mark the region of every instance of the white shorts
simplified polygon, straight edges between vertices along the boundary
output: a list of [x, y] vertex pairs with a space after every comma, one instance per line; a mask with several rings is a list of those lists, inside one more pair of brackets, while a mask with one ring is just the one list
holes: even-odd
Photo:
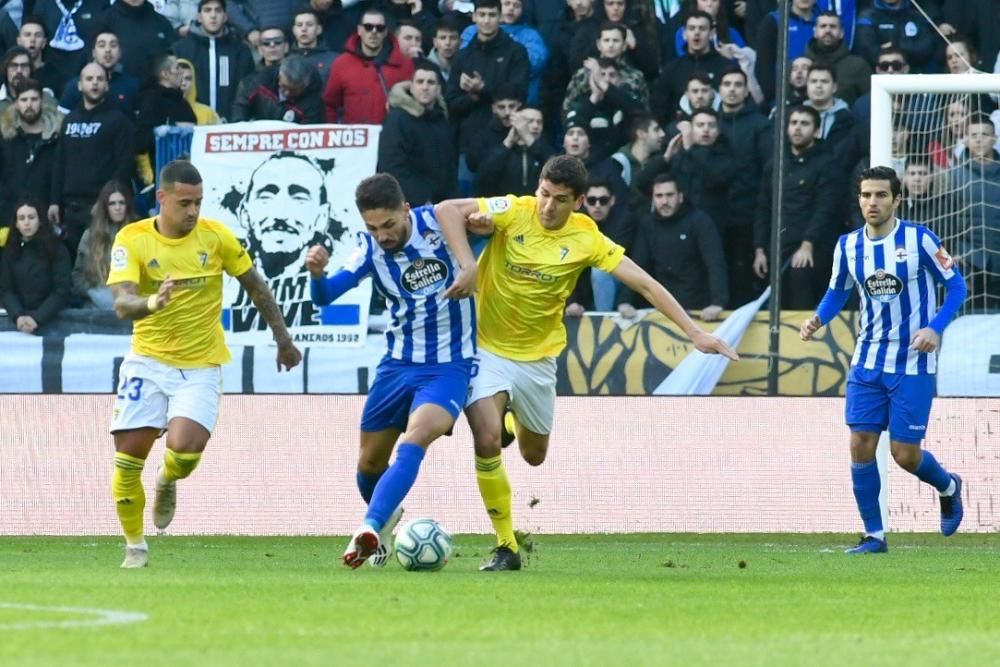
[[198, 423], [211, 432], [217, 421], [222, 390], [222, 370], [220, 366], [194, 369], [176, 369], [152, 358], [129, 353], [121, 364], [119, 386], [110, 428], [111, 432], [147, 427], [157, 428], [163, 431], [173, 417], [185, 417]]
[[507, 392], [510, 398], [510, 404], [520, 423], [529, 430], [540, 435], [548, 435], [552, 430], [556, 392], [556, 379], [557, 361], [553, 356], [533, 361], [518, 361], [505, 358], [480, 349], [474, 364], [466, 406], [501, 392]]

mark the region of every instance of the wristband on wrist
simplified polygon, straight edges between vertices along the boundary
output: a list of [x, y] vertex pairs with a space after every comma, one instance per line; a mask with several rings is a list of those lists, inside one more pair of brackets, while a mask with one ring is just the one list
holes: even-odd
[[148, 297], [147, 303], [147, 307], [150, 313], [156, 313], [160, 308], [158, 301], [158, 294], [153, 294]]

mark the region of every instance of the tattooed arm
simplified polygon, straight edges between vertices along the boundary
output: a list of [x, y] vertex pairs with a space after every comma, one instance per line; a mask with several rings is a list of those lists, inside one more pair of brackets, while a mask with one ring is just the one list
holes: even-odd
[[153, 296], [139, 296], [138, 291], [138, 285], [134, 282], [125, 282], [112, 284], [111, 288], [114, 299], [114, 307], [117, 318], [125, 320], [139, 320], [166, 307], [170, 300], [174, 282], [168, 274], [161, 284], [154, 301]]
[[278, 348], [277, 359], [278, 370], [284, 369], [289, 370], [299, 364], [302, 358], [301, 352], [295, 347], [283, 319], [281, 311], [277, 304], [273, 294], [265, 281], [256, 270], [251, 269], [236, 277], [245, 290], [272, 331]]

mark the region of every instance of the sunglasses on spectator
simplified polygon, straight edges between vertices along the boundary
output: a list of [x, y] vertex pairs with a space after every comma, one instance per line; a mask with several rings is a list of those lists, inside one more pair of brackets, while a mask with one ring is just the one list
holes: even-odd
[[382, 24], [362, 23], [362, 28], [367, 32], [374, 32], [381, 33], [385, 32], [387, 28], [386, 24]]
[[877, 69], [885, 71], [902, 71], [906, 66], [906, 62], [899, 60], [889, 60], [887, 61], [881, 61], [877, 63]]
[[611, 196], [586, 196], [586, 204], [593, 206], [599, 205], [604, 206], [609, 204], [611, 200]]
[[286, 43], [284, 38], [272, 38], [270, 39], [263, 39], [259, 41], [260, 45], [267, 47], [271, 47], [280, 46]]

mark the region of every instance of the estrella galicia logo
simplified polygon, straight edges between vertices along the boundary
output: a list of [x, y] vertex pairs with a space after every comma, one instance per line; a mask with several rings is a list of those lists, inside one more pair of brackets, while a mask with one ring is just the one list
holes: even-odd
[[866, 291], [871, 298], [881, 303], [889, 303], [898, 297], [903, 292], [903, 282], [896, 276], [889, 273], [882, 269], [878, 269], [875, 273], [867, 277], [864, 284]]
[[447, 265], [441, 260], [431, 258], [415, 260], [402, 274], [399, 283], [406, 291], [415, 296], [426, 296], [439, 290], [447, 280], [449, 273]]

